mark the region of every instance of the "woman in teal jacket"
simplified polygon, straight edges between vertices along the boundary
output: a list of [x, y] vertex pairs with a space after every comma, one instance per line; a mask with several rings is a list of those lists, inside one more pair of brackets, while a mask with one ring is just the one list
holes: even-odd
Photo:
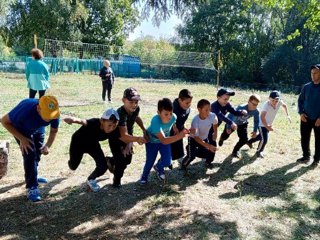
[[32, 56], [32, 60], [28, 62], [26, 69], [26, 78], [28, 83], [29, 93], [29, 98], [34, 98], [38, 90], [39, 92], [39, 98], [43, 96], [45, 93], [46, 89], [50, 88], [49, 78], [50, 78], [48, 67], [41, 59], [43, 58], [43, 54], [41, 50], [36, 48], [34, 48], [31, 52]]

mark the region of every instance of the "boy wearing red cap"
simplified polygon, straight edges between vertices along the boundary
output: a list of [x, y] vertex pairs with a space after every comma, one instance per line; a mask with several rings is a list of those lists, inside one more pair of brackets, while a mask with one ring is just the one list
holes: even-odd
[[[53, 96], [44, 96], [39, 99], [27, 99], [23, 100], [7, 114], [2, 117], [1, 122], [2, 124], [15, 138], [20, 147], [24, 161], [25, 179], [27, 191], [27, 198], [31, 201], [35, 202], [41, 200], [40, 192], [38, 188], [38, 172], [37, 168], [42, 154], [46, 155], [49, 153], [49, 149], [53, 143], [57, 134], [60, 120], [59, 118], [60, 112], [57, 99]], [[45, 127], [50, 125], [50, 129], [49, 136], [46, 143], [44, 145], [45, 131]]]

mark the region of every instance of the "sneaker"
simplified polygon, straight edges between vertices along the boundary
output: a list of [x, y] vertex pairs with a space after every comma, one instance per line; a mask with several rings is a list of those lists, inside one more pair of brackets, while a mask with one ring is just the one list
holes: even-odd
[[264, 158], [264, 156], [263, 152], [261, 152], [257, 151], [256, 154], [257, 157], [260, 158]]
[[38, 176], [37, 181], [39, 184], [44, 184], [48, 183], [48, 182], [47, 178], [43, 177], [39, 177]]
[[156, 165], [153, 166], [155, 167], [153, 167], [156, 172], [158, 177], [160, 181], [165, 181], [166, 179], [166, 177], [163, 171], [163, 173], [160, 172]]
[[31, 188], [27, 190], [27, 196], [28, 200], [29, 200], [33, 202], [41, 201], [40, 190], [36, 187], [31, 187]]
[[114, 188], [120, 189], [122, 187], [121, 183], [113, 183], [112, 186]]
[[205, 166], [206, 168], [211, 169], [214, 167], [213, 163], [207, 162], [206, 161]]
[[106, 156], [107, 165], [110, 172], [113, 173], [114, 173], [114, 170], [115, 166], [111, 164], [111, 161], [112, 157], [110, 157]]
[[142, 185], [146, 185], [148, 182], [146, 179], [142, 178], [139, 180], [139, 184]]
[[167, 167], [171, 170], [173, 169], [173, 165], [171, 164]]
[[221, 147], [222, 146], [224, 141], [220, 139], [218, 143], [219, 146]]
[[100, 191], [100, 187], [97, 183], [97, 181], [93, 179], [89, 179], [88, 181], [87, 179], [87, 183], [86, 181], [88, 187], [89, 187], [91, 191], [96, 192]]
[[296, 162], [300, 164], [305, 164], [309, 163], [310, 159], [309, 157], [302, 157], [296, 160]]
[[310, 167], [314, 168], [318, 166], [319, 162], [319, 160], [314, 160], [310, 166]]
[[237, 152], [233, 152], [232, 155], [233, 157], [237, 158], [241, 158], [241, 156], [238, 150]]
[[252, 143], [248, 142], [246, 143], [251, 150], [253, 147]]

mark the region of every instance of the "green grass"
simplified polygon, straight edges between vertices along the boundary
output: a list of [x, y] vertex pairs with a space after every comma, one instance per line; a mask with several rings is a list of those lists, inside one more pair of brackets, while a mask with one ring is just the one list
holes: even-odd
[[[123, 187], [118, 190], [111, 188], [112, 175], [108, 172], [98, 180], [103, 190], [98, 193], [87, 193], [85, 187], [85, 180], [94, 168], [94, 161], [86, 155], [78, 169], [72, 173], [67, 167], [69, 143], [72, 134], [80, 125], [68, 125], [62, 122], [57, 138], [48, 155], [43, 157], [40, 164], [40, 174], [50, 180], [49, 184], [41, 186], [43, 201], [36, 203], [27, 202], [25, 195], [24, 173], [21, 154], [13, 137], [0, 125], [0, 139], [11, 140], [8, 175], [0, 180], [0, 239], [7, 239], [320, 239], [320, 194], [319, 185], [320, 179], [319, 168], [312, 170], [306, 166], [296, 164], [295, 160], [301, 155], [299, 130], [299, 118], [296, 112], [297, 96], [284, 94], [282, 97], [287, 104], [292, 118], [292, 124], [288, 123], [284, 113], [280, 110], [274, 123], [275, 131], [270, 133], [270, 140], [265, 151], [266, 159], [257, 159], [253, 157], [255, 151], [244, 146], [241, 151], [243, 158], [239, 160], [230, 158], [229, 154], [237, 140], [236, 133], [216, 153], [215, 166], [212, 170], [206, 170], [200, 159], [196, 159], [190, 167], [190, 176], [185, 176], [178, 170], [179, 164], [175, 161], [173, 170], [168, 172], [169, 182], [164, 186], [160, 184], [152, 171], [149, 186], [142, 187], [137, 184], [145, 161], [145, 146], [135, 145], [133, 160], [126, 170], [123, 179]], [[107, 107], [119, 108], [124, 88], [135, 86], [142, 96], [141, 106], [141, 116], [147, 127], [156, 110], [157, 102], [162, 97], [176, 98], [181, 88], [189, 88], [193, 94], [192, 112], [186, 125], [190, 125], [192, 117], [197, 113], [196, 102], [202, 98], [215, 101], [216, 91], [214, 86], [206, 84], [194, 84], [178, 82], [164, 83], [143, 81], [136, 79], [117, 79], [113, 92], [113, 103], [105, 105], [101, 101], [101, 85], [98, 75], [60, 75], [52, 77], [52, 88], [47, 92], [58, 97], [61, 107], [62, 115], [72, 115], [82, 118], [99, 117]], [[5, 114], [23, 98], [28, 96], [24, 75], [0, 74], [1, 102], [0, 115]], [[231, 99], [233, 105], [245, 103], [252, 92], [236, 89], [236, 96]], [[261, 95], [263, 102], [267, 100], [269, 92], [255, 92]], [[107, 143], [103, 143], [105, 154], [110, 154]], [[134, 134], [141, 135], [140, 130], [136, 125]], [[312, 152], [315, 146], [312, 138]]]

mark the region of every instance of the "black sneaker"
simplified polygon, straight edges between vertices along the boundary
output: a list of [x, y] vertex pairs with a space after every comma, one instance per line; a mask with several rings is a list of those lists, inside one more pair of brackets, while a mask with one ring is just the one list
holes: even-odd
[[222, 146], [224, 141], [220, 139], [218, 143], [219, 146], [221, 147]]
[[256, 157], [259, 158], [264, 158], [264, 156], [263, 152], [261, 152], [257, 151], [256, 153]]
[[310, 167], [315, 168], [318, 166], [319, 162], [319, 160], [314, 160], [310, 166]]
[[171, 170], [173, 169], [173, 165], [172, 164], [167, 167]]
[[120, 181], [116, 181], [114, 177], [112, 187], [113, 187], [118, 189], [122, 187], [121, 182]]
[[253, 147], [252, 143], [248, 142], [246, 144], [248, 145], [251, 150]]
[[214, 167], [213, 163], [206, 162], [205, 165], [206, 168], [211, 169]]
[[302, 157], [296, 160], [296, 162], [300, 164], [305, 164], [309, 163], [310, 159], [309, 157]]
[[237, 152], [233, 152], [232, 155], [233, 157], [237, 158], [241, 158], [241, 156], [238, 150]]

